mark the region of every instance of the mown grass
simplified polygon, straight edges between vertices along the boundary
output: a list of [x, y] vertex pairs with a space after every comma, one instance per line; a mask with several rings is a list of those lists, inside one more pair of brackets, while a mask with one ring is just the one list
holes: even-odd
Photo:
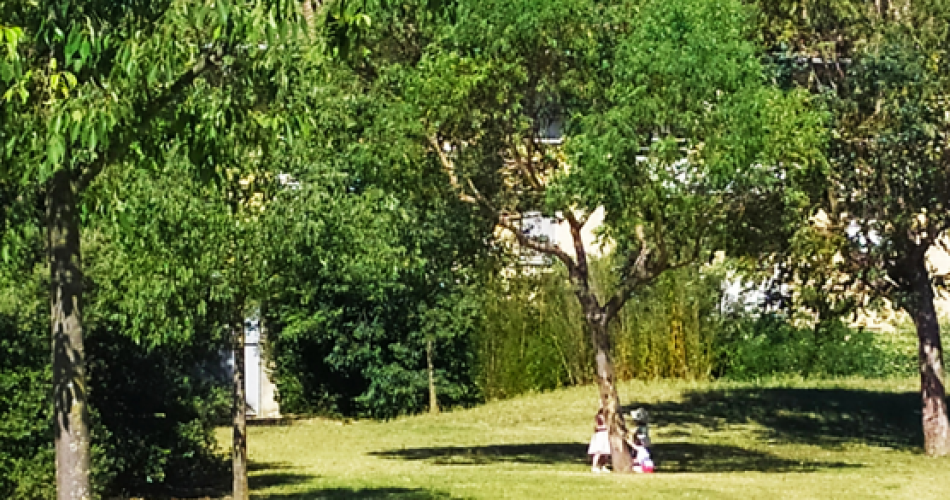
[[929, 459], [921, 455], [919, 400], [916, 380], [843, 380], [820, 381], [778, 380], [754, 383], [669, 381], [621, 384], [622, 400], [651, 409], [655, 421], [652, 428], [659, 468], [654, 475], [591, 474], [585, 453], [597, 397], [593, 387], [580, 387], [490, 403], [474, 409], [402, 418], [390, 422], [361, 421], [351, 423], [314, 419], [277, 427], [252, 427], [249, 432], [252, 497], [269, 500], [402, 498], [419, 500], [469, 498], [720, 498], [814, 499], [819, 498], [950, 498], [950, 459]]

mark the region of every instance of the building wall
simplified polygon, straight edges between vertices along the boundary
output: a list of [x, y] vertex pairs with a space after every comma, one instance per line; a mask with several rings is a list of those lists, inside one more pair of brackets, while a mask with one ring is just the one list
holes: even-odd
[[247, 319], [245, 326], [245, 379], [247, 410], [247, 417], [252, 418], [280, 418], [279, 406], [276, 400], [276, 387], [271, 380], [270, 371], [266, 365], [266, 360], [263, 354], [262, 347], [265, 332], [263, 332], [258, 319]]

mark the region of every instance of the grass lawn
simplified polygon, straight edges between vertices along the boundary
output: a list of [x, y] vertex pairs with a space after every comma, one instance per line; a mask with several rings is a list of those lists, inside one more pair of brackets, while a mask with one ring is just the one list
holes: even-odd
[[581, 387], [493, 402], [474, 409], [402, 418], [390, 422], [359, 421], [351, 423], [314, 419], [277, 427], [250, 427], [249, 434], [252, 497], [271, 500], [400, 498], [420, 500], [458, 498], [520, 498], [541, 500], [567, 498], [766, 498], [770, 499], [863, 498], [950, 498], [950, 459], [929, 459], [921, 455], [919, 400], [917, 380], [845, 380], [825, 381], [774, 381], [757, 383], [660, 381], [623, 383], [620, 388], [622, 400], [650, 409], [653, 417], [651, 428], [658, 469], [653, 475], [592, 474], [585, 451], [597, 405], [594, 387]]

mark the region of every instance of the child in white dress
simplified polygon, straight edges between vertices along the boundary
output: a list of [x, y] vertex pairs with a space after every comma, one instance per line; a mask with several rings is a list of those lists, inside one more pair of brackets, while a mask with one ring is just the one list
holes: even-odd
[[592, 456], [592, 472], [597, 473], [605, 472], [610, 472], [605, 465], [601, 465], [601, 459], [609, 457], [611, 453], [610, 448], [608, 427], [603, 409], [600, 409], [595, 417], [595, 422], [594, 433], [591, 439], [588, 450], [588, 454]]

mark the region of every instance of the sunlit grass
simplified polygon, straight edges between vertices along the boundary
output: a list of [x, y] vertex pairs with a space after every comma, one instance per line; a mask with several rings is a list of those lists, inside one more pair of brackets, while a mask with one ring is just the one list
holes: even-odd
[[596, 405], [596, 393], [593, 387], [581, 387], [490, 403], [474, 409], [402, 418], [390, 422], [309, 420], [278, 427], [252, 427], [249, 432], [252, 497], [272, 500], [335, 498], [527, 498], [531, 499], [612, 497], [639, 498], [946, 498], [950, 491], [950, 460], [921, 456], [919, 402], [915, 380], [844, 380], [810, 381], [783, 379], [749, 383], [723, 382], [632, 382], [621, 385], [622, 400], [651, 409], [655, 420], [653, 434], [659, 465], [656, 475], [591, 475], [585, 453]]

